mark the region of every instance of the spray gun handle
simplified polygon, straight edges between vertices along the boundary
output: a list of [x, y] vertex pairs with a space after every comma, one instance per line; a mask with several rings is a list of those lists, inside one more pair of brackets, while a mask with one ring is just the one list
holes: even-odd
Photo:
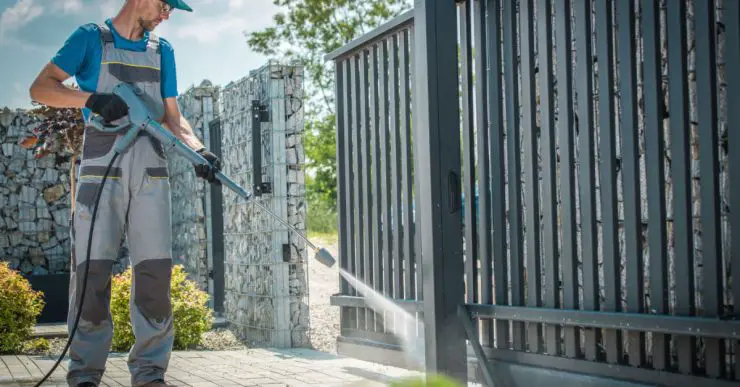
[[113, 133], [119, 132], [127, 127], [131, 123], [126, 123], [119, 125], [109, 126], [105, 124], [102, 117], [98, 115], [94, 115], [90, 117], [89, 125], [95, 129], [102, 132]]
[[90, 124], [93, 128], [99, 131], [109, 133], [118, 133], [127, 127], [131, 126], [122, 138], [117, 141], [114, 148], [114, 151], [120, 154], [134, 141], [141, 129], [141, 125], [133, 125], [130, 123], [125, 123], [120, 125], [110, 126], [106, 126], [103, 122], [102, 117], [96, 115], [91, 117]]

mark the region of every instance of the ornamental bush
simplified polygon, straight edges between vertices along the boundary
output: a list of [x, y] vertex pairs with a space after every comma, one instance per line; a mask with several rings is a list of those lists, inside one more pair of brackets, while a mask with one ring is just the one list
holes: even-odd
[[29, 282], [17, 271], [10, 268], [8, 262], [0, 262], [0, 354], [11, 354], [21, 351], [25, 342], [31, 337], [37, 319], [45, 304], [42, 292], [33, 290]]
[[[209, 331], [212, 325], [212, 312], [207, 305], [208, 294], [198, 288], [194, 281], [187, 279], [187, 275], [182, 265], [174, 265], [171, 281], [171, 297], [174, 321], [174, 349], [179, 350], [191, 348], [200, 344], [203, 333]], [[130, 266], [126, 271], [113, 277], [111, 293], [111, 311], [114, 327], [114, 334], [112, 342], [112, 350], [119, 352], [129, 351], [135, 341], [130, 319], [129, 302], [131, 295], [131, 282], [132, 270]]]

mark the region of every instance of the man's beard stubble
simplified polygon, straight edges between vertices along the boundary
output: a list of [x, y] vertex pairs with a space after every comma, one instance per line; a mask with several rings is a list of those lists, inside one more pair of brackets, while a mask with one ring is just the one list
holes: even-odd
[[139, 23], [140, 25], [145, 31], [150, 32], [154, 30], [156, 28], [157, 24], [153, 21], [147, 21], [140, 17], [139, 19]]

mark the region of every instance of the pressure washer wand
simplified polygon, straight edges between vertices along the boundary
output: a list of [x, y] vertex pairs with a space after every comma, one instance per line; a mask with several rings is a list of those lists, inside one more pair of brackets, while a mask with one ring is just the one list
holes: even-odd
[[[160, 141], [166, 152], [172, 151], [184, 157], [194, 165], [210, 165], [207, 159], [182, 142], [172, 133], [150, 116], [148, 108], [138, 96], [139, 92], [130, 85], [123, 83], [115, 87], [113, 92], [121, 97], [129, 107], [129, 122], [116, 126], [105, 126], [97, 116], [91, 119], [92, 124], [97, 130], [111, 132], [118, 132], [123, 129], [130, 126], [123, 138], [115, 144], [115, 150], [120, 154], [129, 146], [142, 130]], [[222, 184], [249, 202], [254, 203], [307, 243], [315, 253], [314, 259], [331, 268], [337, 260], [324, 248], [318, 248], [305, 236], [301, 234], [298, 230], [261, 203], [257, 201], [250, 201], [252, 195], [244, 188], [220, 171], [214, 175]]]
[[[335, 259], [331, 254], [331, 253], [324, 248], [319, 248], [312, 243], [307, 237], [303, 235], [291, 225], [283, 219], [261, 203], [257, 201], [251, 202], [255, 204], [292, 231], [299, 237], [305, 241], [313, 250], [315, 254], [314, 258], [328, 267], [332, 267], [335, 263]], [[246, 199], [250, 199], [250, 194], [243, 188], [224, 175], [219, 172], [216, 176], [222, 183], [230, 188], [238, 194]]]

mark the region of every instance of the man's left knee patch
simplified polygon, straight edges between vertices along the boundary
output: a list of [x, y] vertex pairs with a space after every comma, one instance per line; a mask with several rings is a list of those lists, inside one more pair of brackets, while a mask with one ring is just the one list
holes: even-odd
[[139, 263], [133, 268], [134, 282], [134, 302], [145, 317], [160, 320], [166, 318], [171, 314], [170, 285], [172, 265], [172, 259], [154, 259], [152, 260], [144, 260]]

